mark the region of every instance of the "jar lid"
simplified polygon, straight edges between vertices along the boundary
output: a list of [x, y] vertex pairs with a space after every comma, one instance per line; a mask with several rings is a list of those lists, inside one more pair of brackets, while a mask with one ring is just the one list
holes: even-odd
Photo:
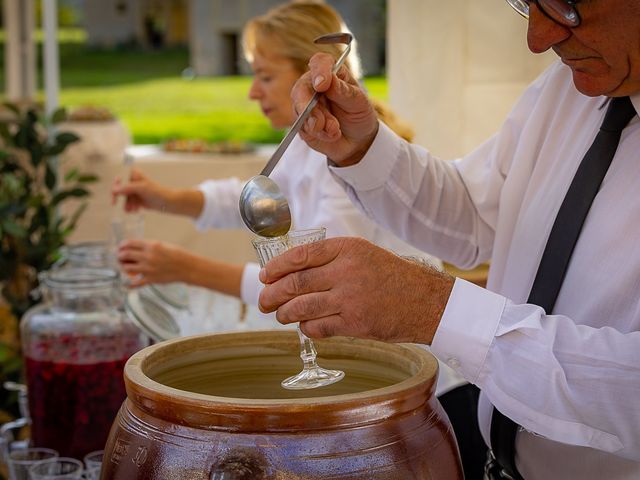
[[189, 294], [186, 287], [183, 283], [175, 282], [174, 283], [160, 284], [150, 284], [149, 287], [150, 291], [163, 301], [170, 305], [170, 306], [180, 310], [187, 310], [189, 306]]
[[180, 336], [180, 328], [173, 315], [152, 296], [140, 289], [132, 289], [127, 295], [125, 301], [125, 310], [130, 318], [141, 330], [155, 341], [159, 342]]

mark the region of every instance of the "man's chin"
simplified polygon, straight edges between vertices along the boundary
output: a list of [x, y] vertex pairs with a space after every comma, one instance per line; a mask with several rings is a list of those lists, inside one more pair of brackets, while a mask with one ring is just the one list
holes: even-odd
[[601, 95], [609, 96], [616, 87], [611, 85], [611, 81], [604, 81], [589, 73], [583, 71], [572, 69], [573, 81], [577, 90], [584, 95], [592, 97], [603, 96]]

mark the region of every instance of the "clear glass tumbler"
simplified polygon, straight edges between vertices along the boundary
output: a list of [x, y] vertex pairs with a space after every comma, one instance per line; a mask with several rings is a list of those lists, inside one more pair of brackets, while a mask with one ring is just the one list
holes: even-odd
[[83, 466], [82, 462], [74, 458], [66, 457], [61, 457], [57, 458], [49, 459], [37, 463], [29, 468], [30, 480], [70, 480], [82, 478], [83, 472]]
[[58, 452], [52, 449], [46, 448], [26, 448], [24, 449], [15, 450], [9, 453], [7, 463], [8, 463], [10, 479], [13, 480], [29, 480], [32, 478], [29, 473], [29, 469], [36, 464], [45, 460], [58, 458]]
[[[313, 341], [301, 332], [299, 324], [297, 330], [299, 337], [301, 351], [300, 356], [303, 362], [303, 370], [296, 375], [283, 380], [281, 384], [284, 388], [294, 390], [315, 388], [330, 385], [344, 378], [344, 371], [324, 369], [317, 364], [316, 359], [317, 354]], [[251, 240], [262, 268], [271, 259], [283, 253], [287, 250], [302, 245], [324, 240], [326, 233], [325, 227], [305, 230], [297, 230], [291, 231], [285, 236], [270, 238], [263, 237]]]
[[104, 454], [104, 450], [98, 450], [91, 452], [84, 456], [84, 462], [88, 470], [96, 467], [100, 467], [102, 463]]

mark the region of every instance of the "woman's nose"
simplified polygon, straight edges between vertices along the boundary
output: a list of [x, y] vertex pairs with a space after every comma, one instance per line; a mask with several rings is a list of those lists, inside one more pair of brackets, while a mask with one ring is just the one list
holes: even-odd
[[535, 2], [531, 2], [530, 6], [528, 26], [527, 39], [529, 49], [534, 53], [541, 53], [546, 51], [553, 46], [565, 40], [571, 36], [571, 31], [568, 27], [561, 25], [550, 18], [542, 12]]
[[262, 92], [256, 79], [254, 78], [252, 82], [248, 93], [249, 99], [253, 100], [257, 100], [261, 98], [262, 96]]

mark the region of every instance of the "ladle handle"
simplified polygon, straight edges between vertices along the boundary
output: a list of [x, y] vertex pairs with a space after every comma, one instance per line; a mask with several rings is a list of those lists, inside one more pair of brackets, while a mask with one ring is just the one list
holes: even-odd
[[[316, 105], [321, 94], [319, 92], [315, 92], [313, 96], [305, 108], [295, 121], [293, 125], [259, 175], [267, 176], [271, 173], [294, 138], [298, 133], [310, 113]], [[332, 69], [332, 74], [335, 74], [342, 65], [347, 57], [351, 48], [350, 44], [347, 44], [345, 49], [340, 56]]]

